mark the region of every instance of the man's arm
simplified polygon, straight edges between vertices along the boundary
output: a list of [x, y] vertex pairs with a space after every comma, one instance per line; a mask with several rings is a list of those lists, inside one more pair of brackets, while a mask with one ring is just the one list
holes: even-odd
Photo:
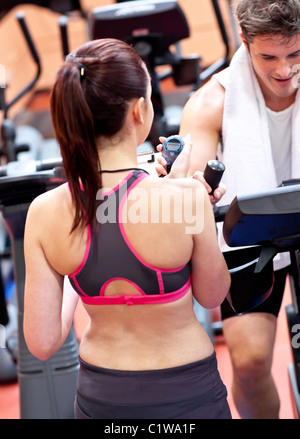
[[195, 171], [204, 171], [207, 161], [211, 159], [215, 159], [221, 134], [225, 91], [224, 89], [214, 77], [208, 83], [201, 87], [198, 91], [194, 93], [185, 106], [182, 117], [180, 131], [181, 136], [191, 135], [192, 151], [191, 151], [189, 175], [193, 175]]

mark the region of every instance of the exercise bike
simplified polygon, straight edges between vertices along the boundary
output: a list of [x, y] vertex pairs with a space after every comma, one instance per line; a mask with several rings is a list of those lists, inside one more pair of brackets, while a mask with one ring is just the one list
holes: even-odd
[[[185, 15], [177, 0], [132, 0], [130, 1], [118, 1], [114, 4], [92, 9], [88, 15], [88, 39], [111, 38], [120, 39], [132, 45], [144, 61], [147, 66], [152, 78], [152, 101], [154, 109], [154, 121], [148, 139], [148, 144], [140, 146], [138, 152], [154, 151], [158, 141], [159, 136], [168, 136], [178, 132], [183, 108], [186, 101], [192, 93], [215, 73], [229, 65], [229, 40], [219, 5], [218, 0], [211, 0], [221, 34], [225, 53], [223, 57], [205, 69], [201, 67], [201, 57], [197, 54], [183, 56], [181, 51], [180, 42], [190, 36], [190, 29]], [[184, 90], [184, 97], [177, 98], [180, 102], [173, 104], [168, 104], [166, 98], [163, 94], [161, 85], [167, 78], [172, 78], [178, 90]], [[67, 28], [68, 17], [62, 16], [59, 20], [64, 58], [69, 52], [69, 48]]]
[[[181, 105], [166, 105], [166, 101], [161, 90], [161, 82], [171, 77], [177, 87], [190, 86], [192, 92], [217, 71], [228, 65], [229, 51], [228, 39], [217, 0], [212, 2], [217, 17], [225, 47], [225, 57], [201, 72], [201, 59], [198, 54], [187, 56], [182, 56], [180, 42], [190, 36], [190, 31], [188, 23], [182, 8], [176, 0], [150, 0], [148, 1], [129, 1], [92, 9], [90, 16], [90, 39], [111, 37], [120, 39], [132, 45], [144, 61], [147, 66], [152, 78], [152, 99], [154, 110], [154, 121], [148, 139], [154, 148], [157, 144], [158, 136], [168, 136], [178, 132], [183, 108]], [[159, 72], [158, 68], [164, 66], [168, 68]], [[187, 94], [186, 99], [190, 96]]]
[[[78, 341], [73, 327], [64, 344], [59, 351], [47, 361], [43, 362], [34, 357], [29, 351], [24, 340], [23, 331], [25, 268], [23, 244], [24, 227], [28, 208], [31, 202], [36, 196], [65, 182], [65, 178], [61, 165], [61, 158], [57, 156], [46, 160], [37, 160], [37, 155], [32, 153], [30, 144], [19, 144], [16, 140], [16, 132], [13, 124], [7, 117], [8, 109], [35, 85], [39, 77], [40, 71], [39, 57], [26, 24], [24, 14], [18, 13], [17, 18], [27, 42], [31, 54], [37, 66], [37, 72], [34, 78], [10, 103], [6, 104], [3, 88], [1, 100], [5, 117], [1, 128], [2, 140], [2, 152], [8, 163], [0, 169], [0, 209], [10, 240], [14, 276], [17, 307], [17, 341], [13, 344], [11, 340], [6, 340], [6, 344], [12, 354], [17, 365], [17, 373], [20, 391], [20, 409], [22, 418], [56, 419], [63, 418], [73, 418], [73, 404], [76, 391], [78, 368]], [[1, 323], [4, 327], [9, 321], [10, 317], [7, 310], [3, 287], [0, 291]], [[29, 154], [23, 160], [18, 160], [21, 153]]]
[[5, 15], [12, 9], [20, 4], [30, 4], [43, 7], [62, 14], [66, 14], [75, 11], [79, 11], [84, 16], [84, 12], [82, 8], [79, 0], [1, 0], [0, 11], [0, 19]]
[[253, 275], [253, 281], [241, 290], [240, 286], [230, 293], [229, 302], [237, 314], [255, 306], [267, 298], [272, 288], [272, 265], [273, 259], [278, 253], [289, 252], [291, 259], [291, 271], [289, 275], [292, 294], [292, 303], [286, 307], [286, 314], [293, 358], [293, 364], [289, 365], [288, 370], [295, 417], [300, 418], [300, 351], [299, 347], [300, 317], [300, 194], [300, 180], [293, 180], [288, 182], [284, 182], [282, 186], [262, 193], [256, 193], [235, 197], [230, 206], [223, 206], [216, 214], [220, 221], [224, 218], [223, 233], [226, 243], [231, 247], [253, 246], [253, 260], [246, 262], [240, 261], [239, 266], [231, 267], [232, 274], [242, 283], [245, 271], [250, 270]]
[[[7, 293], [7, 283], [12, 274], [12, 266], [11, 253], [9, 247], [9, 238], [1, 215], [0, 222], [1, 248], [0, 285], [0, 320], [5, 338], [6, 343], [5, 348], [0, 350], [0, 382], [4, 383], [17, 380], [17, 362], [16, 345], [17, 311], [15, 294], [11, 293], [8, 300]], [[3, 113], [3, 120], [1, 126], [1, 130], [0, 157], [4, 157], [14, 170], [24, 168], [24, 162], [17, 161], [18, 158], [27, 154], [34, 156], [37, 145], [40, 139], [33, 129], [33, 136], [30, 127], [21, 128], [22, 136], [28, 139], [28, 133], [30, 133], [31, 145], [25, 142], [20, 143], [20, 138], [12, 121], [8, 117], [8, 113], [10, 108], [29, 91], [33, 88], [39, 78], [41, 70], [40, 61], [27, 29], [23, 16], [20, 13], [17, 18], [28, 45], [33, 59], [36, 65], [36, 76], [7, 104], [5, 96], [5, 88], [6, 84], [2, 84], [0, 91], [0, 109]]]

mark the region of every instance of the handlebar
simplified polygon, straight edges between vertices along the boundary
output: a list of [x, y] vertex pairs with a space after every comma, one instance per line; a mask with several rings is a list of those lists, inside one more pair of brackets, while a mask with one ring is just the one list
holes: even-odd
[[28, 91], [32, 89], [38, 80], [40, 76], [41, 72], [41, 68], [40, 59], [37, 51], [31, 36], [25, 20], [25, 14], [23, 11], [19, 11], [16, 15], [16, 19], [17, 19], [20, 26], [23, 34], [32, 57], [37, 67], [37, 71], [35, 76], [33, 80], [22, 90], [7, 104], [4, 103], [4, 117], [6, 120], [8, 111], [10, 108], [12, 106], [24, 96]]
[[32, 39], [25, 21], [25, 13], [22, 11], [20, 11], [16, 13], [16, 17], [19, 23], [28, 46], [32, 56], [35, 63], [38, 64], [40, 63], [40, 59], [37, 51]]
[[222, 40], [224, 44], [225, 48], [225, 52], [224, 56], [216, 61], [211, 65], [206, 68], [200, 73], [199, 78], [199, 85], [201, 86], [206, 81], [214, 74], [220, 70], [228, 66], [229, 62], [230, 47], [229, 42], [229, 38], [226, 29], [222, 14], [218, 0], [211, 0], [212, 5], [219, 28]]
[[36, 164], [36, 170], [37, 172], [46, 170], [50, 170], [55, 168], [58, 167], [62, 167], [62, 160], [61, 158], [58, 158], [54, 159], [49, 159], [41, 161], [37, 161]]
[[69, 53], [69, 45], [67, 29], [68, 19], [66, 16], [60, 16], [58, 20], [59, 27], [60, 31], [63, 56], [64, 60]]
[[225, 218], [227, 212], [229, 208], [229, 205], [226, 205], [222, 206], [214, 206], [214, 211], [215, 221], [218, 222], [223, 222]]
[[10, 11], [10, 10], [14, 8], [20, 4], [29, 3], [41, 7], [46, 8], [54, 12], [65, 14], [75, 11], [79, 11], [84, 18], [86, 15], [85, 11], [81, 8], [81, 0], [28, 0], [24, 1], [20, 0], [1, 0], [0, 5], [0, 18]]
[[10, 162], [6, 165], [0, 167], [0, 177], [4, 177], [16, 175], [16, 176], [21, 175], [27, 175], [49, 170], [54, 170], [58, 168], [62, 168], [62, 158], [57, 158], [55, 159], [49, 159], [40, 161], [36, 161], [32, 160], [27, 162], [17, 162], [19, 161]]

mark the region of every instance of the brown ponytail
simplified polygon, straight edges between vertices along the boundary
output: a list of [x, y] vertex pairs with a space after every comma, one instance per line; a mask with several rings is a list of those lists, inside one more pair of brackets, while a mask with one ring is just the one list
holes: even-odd
[[123, 126], [129, 103], [132, 99], [146, 96], [147, 86], [147, 74], [143, 63], [132, 47], [121, 41], [112, 39], [94, 40], [85, 44], [68, 56], [66, 62], [59, 71], [51, 95], [51, 111], [53, 124], [60, 147], [65, 170], [72, 194], [76, 212], [72, 228], [72, 232], [79, 226], [84, 227], [95, 220], [97, 190], [102, 187], [101, 174], [101, 166], [99, 160], [96, 139], [100, 136], [108, 136], [116, 134]]

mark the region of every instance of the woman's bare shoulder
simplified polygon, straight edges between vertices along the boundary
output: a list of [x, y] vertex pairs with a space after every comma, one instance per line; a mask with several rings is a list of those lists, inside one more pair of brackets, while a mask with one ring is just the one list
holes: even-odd
[[72, 200], [68, 185], [65, 183], [55, 188], [45, 192], [35, 198], [30, 205], [27, 217], [27, 224], [29, 221], [33, 225], [42, 229], [42, 228], [54, 223], [57, 224], [62, 221], [62, 218], [67, 221], [66, 214], [72, 207]]

